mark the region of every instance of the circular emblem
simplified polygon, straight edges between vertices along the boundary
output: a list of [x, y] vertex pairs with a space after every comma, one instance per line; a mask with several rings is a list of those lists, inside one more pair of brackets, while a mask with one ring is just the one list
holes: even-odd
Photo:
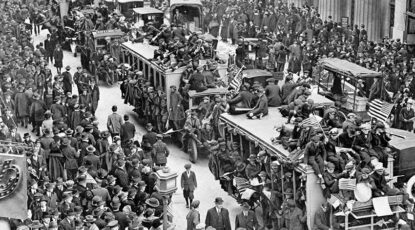
[[15, 163], [13, 159], [9, 159], [11, 160], [6, 160], [2, 162], [0, 162], [0, 199], [3, 199], [9, 196], [14, 193], [19, 184], [20, 184], [22, 176], [20, 170], [18, 166], [13, 163]]

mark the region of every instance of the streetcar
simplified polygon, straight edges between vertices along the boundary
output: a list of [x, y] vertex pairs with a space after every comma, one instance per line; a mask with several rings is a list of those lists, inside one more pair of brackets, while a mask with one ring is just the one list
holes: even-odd
[[[245, 162], [251, 154], [257, 155], [260, 151], [265, 151], [270, 158], [269, 162], [271, 170], [266, 172], [270, 179], [271, 189], [282, 192], [283, 200], [289, 195], [295, 198], [298, 205], [306, 211], [308, 229], [314, 229], [314, 217], [316, 212], [327, 199], [323, 195], [322, 188], [318, 178], [310, 166], [302, 163], [302, 155], [293, 155], [280, 144], [273, 141], [276, 136], [278, 127], [286, 126], [285, 121], [278, 108], [271, 107], [268, 115], [256, 120], [247, 119], [246, 115], [232, 115], [225, 113], [220, 116], [219, 129], [228, 147], [236, 143], [239, 147], [238, 152], [241, 159]], [[238, 176], [238, 164], [234, 172], [224, 170], [223, 160], [215, 160], [216, 155], [212, 153], [209, 164], [216, 179], [220, 181], [222, 188], [239, 202], [248, 202], [253, 210], [260, 205], [259, 197], [263, 197], [272, 205], [268, 190], [256, 190], [262, 188], [265, 184], [259, 186], [258, 181], [250, 180]], [[352, 211], [348, 212], [337, 211], [333, 214], [342, 229], [350, 229], [374, 226], [378, 217], [374, 211], [372, 200], [364, 202], [358, 201], [352, 204]], [[393, 136], [390, 143], [399, 154], [414, 152], [415, 143], [409, 143], [415, 136], [411, 133], [402, 131], [409, 138], [404, 141], [400, 138]], [[404, 208], [403, 195], [387, 196], [392, 212], [392, 216], [405, 211]], [[332, 107], [334, 102], [314, 92], [311, 96], [317, 106]], [[398, 175], [394, 177], [394, 159], [390, 156], [386, 171], [392, 180], [390, 183], [396, 182]], [[292, 176], [290, 183], [285, 182], [287, 172]], [[411, 191], [415, 182], [415, 178], [407, 183], [412, 187], [407, 191]], [[274, 162], [279, 166], [273, 172]], [[278, 187], [274, 187], [274, 183], [278, 183]], [[395, 133], [400, 130], [390, 130]], [[411, 164], [407, 161], [406, 165]]]
[[[130, 65], [133, 70], [138, 70], [142, 71], [146, 81], [150, 81], [155, 88], [161, 87], [167, 95], [170, 95], [170, 86], [176, 86], [179, 90], [182, 75], [186, 68], [185, 66], [179, 68], [173, 71], [167, 71], [161, 66], [152, 61], [154, 53], [159, 47], [144, 43], [134, 43], [130, 41], [122, 44], [121, 47], [122, 58], [122, 62]], [[218, 71], [222, 79], [224, 79], [226, 74], [227, 68], [227, 64], [218, 64]], [[206, 60], [201, 60], [199, 64], [203, 66], [206, 62]], [[167, 97], [167, 103], [169, 108], [170, 102], [169, 97]]]
[[[132, 70], [142, 70], [145, 80], [150, 82], [155, 88], [161, 87], [166, 94], [170, 95], [170, 86], [176, 86], [179, 90], [182, 77], [182, 73], [186, 70], [186, 66], [181, 67], [173, 71], [167, 71], [161, 66], [152, 61], [154, 53], [159, 47], [144, 43], [125, 42], [121, 45], [122, 61], [130, 66]], [[208, 96], [212, 97], [215, 95], [220, 95], [223, 97], [227, 94], [227, 89], [221, 88], [213, 88], [201, 92], [189, 91], [189, 108], [192, 108], [199, 102], [201, 97]], [[183, 146], [188, 149], [190, 161], [196, 162], [198, 157], [198, 151], [202, 149], [197, 147], [195, 141], [191, 139], [188, 143], [188, 146]], [[184, 130], [175, 130], [172, 137], [183, 145], [184, 141], [183, 138], [184, 134]], [[220, 76], [223, 80], [226, 76], [227, 64], [218, 64], [217, 68]], [[170, 108], [170, 97], [167, 96], [167, 108]], [[207, 60], [200, 60], [200, 65], [202, 66], [206, 64]]]

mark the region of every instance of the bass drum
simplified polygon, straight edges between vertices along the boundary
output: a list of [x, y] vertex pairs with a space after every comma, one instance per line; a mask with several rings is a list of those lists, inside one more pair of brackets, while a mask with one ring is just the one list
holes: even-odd
[[408, 180], [406, 189], [406, 193], [409, 194], [409, 198], [410, 198], [414, 199], [414, 195], [412, 191], [413, 189], [413, 187], [415, 183], [415, 176], [413, 176]]
[[355, 188], [354, 193], [356, 200], [363, 203], [369, 201], [372, 197], [372, 189], [365, 183], [357, 183]]

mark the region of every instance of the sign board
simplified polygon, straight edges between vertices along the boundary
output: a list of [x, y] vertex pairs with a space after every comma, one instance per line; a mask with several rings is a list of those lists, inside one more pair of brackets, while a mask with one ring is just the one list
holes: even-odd
[[[0, 217], [23, 219], [27, 219], [27, 164], [25, 155], [0, 154], [0, 208]], [[17, 204], [23, 204], [21, 205], [15, 205]]]
[[347, 27], [349, 23], [349, 18], [347, 17], [342, 17], [341, 20], [341, 24], [342, 28], [347, 28]]

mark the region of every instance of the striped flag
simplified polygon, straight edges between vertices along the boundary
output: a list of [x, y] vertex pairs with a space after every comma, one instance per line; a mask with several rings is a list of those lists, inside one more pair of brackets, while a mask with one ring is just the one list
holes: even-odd
[[244, 66], [240, 68], [236, 67], [233, 72], [234, 74], [232, 81], [229, 83], [229, 87], [231, 87], [235, 89], [235, 91], [239, 91], [240, 87], [241, 87], [242, 83], [243, 76], [242, 71], [244, 67]]
[[339, 184], [339, 189], [344, 190], [355, 190], [356, 186], [356, 179], [352, 179], [342, 178], [338, 180]]
[[394, 104], [392, 104], [382, 101], [378, 99], [376, 99], [371, 102], [370, 103], [370, 107], [368, 113], [369, 116], [373, 118], [375, 118], [379, 121], [386, 122], [393, 108]]
[[312, 116], [304, 120], [300, 123], [300, 126], [307, 126], [316, 127], [320, 127], [319, 121], [317, 120], [315, 116]]

